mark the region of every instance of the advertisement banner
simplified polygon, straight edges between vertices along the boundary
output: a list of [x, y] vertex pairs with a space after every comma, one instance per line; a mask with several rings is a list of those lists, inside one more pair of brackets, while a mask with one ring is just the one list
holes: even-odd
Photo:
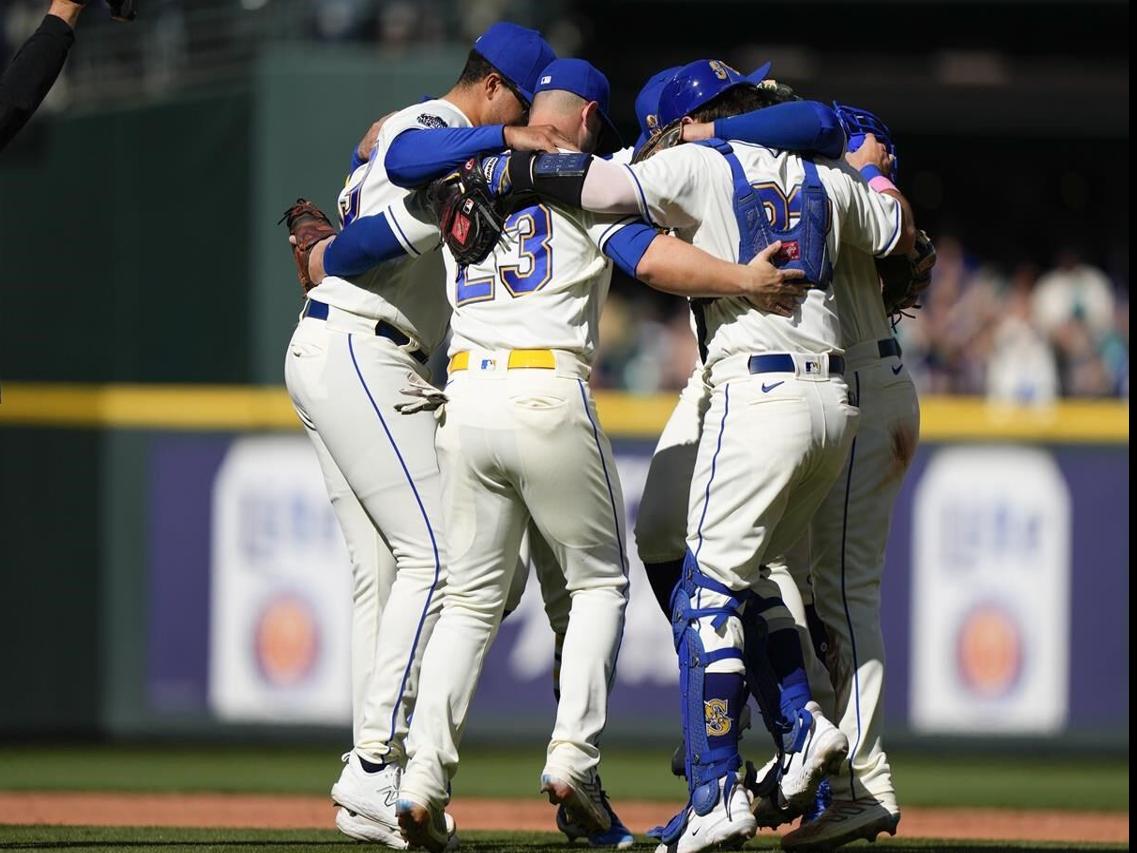
[[1061, 731], [1067, 718], [1071, 552], [1070, 495], [1062, 474], [1049, 452], [1033, 448], [1004, 446], [939, 448], [927, 466], [915, 491], [912, 563], [910, 707], [912, 729], [926, 733], [993, 734], [1004, 732], [1044, 734]]
[[351, 583], [346, 550], [311, 444], [302, 436], [238, 438], [231, 446], [217, 474], [213, 490], [209, 678], [209, 702], [214, 713], [224, 720], [323, 723], [350, 723], [351, 705], [350, 657]]

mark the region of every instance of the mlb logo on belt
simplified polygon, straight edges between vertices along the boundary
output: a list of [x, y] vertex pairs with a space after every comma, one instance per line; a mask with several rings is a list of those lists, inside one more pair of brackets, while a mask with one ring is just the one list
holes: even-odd
[[805, 373], [809, 375], [816, 375], [821, 373], [821, 364], [819, 361], [811, 360], [805, 360], [803, 363]]
[[491, 358], [483, 358], [480, 362], [479, 369], [484, 370], [491, 370], [496, 367], [496, 363], [495, 359]]

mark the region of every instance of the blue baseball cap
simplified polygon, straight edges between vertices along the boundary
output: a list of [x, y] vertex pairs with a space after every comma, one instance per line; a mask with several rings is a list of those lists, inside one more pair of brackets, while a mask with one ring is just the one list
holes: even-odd
[[766, 79], [772, 67], [772, 62], [768, 61], [746, 76], [746, 80], [757, 85]]
[[659, 108], [659, 121], [664, 126], [692, 112], [728, 90], [742, 86], [754, 86], [753, 74], [745, 76], [721, 60], [708, 60], [704, 59], [690, 63], [680, 69], [672, 80], [665, 85], [660, 95]]
[[651, 76], [641, 89], [635, 100], [635, 112], [642, 136], [647, 137], [661, 128], [658, 118], [658, 108], [660, 95], [664, 87], [681, 68], [677, 66], [673, 66]]
[[621, 143], [618, 132], [608, 114], [610, 95], [610, 85], [605, 75], [585, 60], [574, 58], [554, 59], [545, 67], [539, 76], [534, 95], [545, 91], [560, 90], [571, 92], [587, 101], [594, 101], [598, 103], [603, 128], [598, 141], [597, 153], [606, 153], [619, 147]]
[[500, 22], [494, 24], [474, 42], [473, 49], [485, 59], [513, 86], [523, 95], [527, 103], [531, 103], [541, 71], [556, 58], [555, 52], [537, 31], [507, 22]]

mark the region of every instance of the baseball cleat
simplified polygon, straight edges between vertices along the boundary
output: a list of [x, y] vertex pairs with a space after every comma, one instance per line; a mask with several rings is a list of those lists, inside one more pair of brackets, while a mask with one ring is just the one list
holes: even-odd
[[389, 828], [392, 833], [398, 833], [395, 809], [401, 772], [397, 764], [380, 765], [373, 773], [365, 769], [358, 754], [354, 750], [344, 755], [344, 767], [339, 778], [331, 790], [331, 797], [336, 804], [356, 814]]
[[612, 827], [611, 815], [595, 769], [589, 772], [589, 779], [583, 783], [569, 778], [567, 773], [561, 774], [547, 770], [542, 774], [540, 791], [547, 794], [550, 804], [565, 806], [566, 816], [573, 825], [580, 828], [590, 839], [594, 834], [607, 833]]
[[816, 849], [833, 849], [856, 840], [865, 839], [871, 842], [882, 832], [895, 836], [900, 819], [899, 808], [892, 808], [875, 799], [865, 798], [858, 800], [834, 799], [822, 815], [812, 822], [804, 823], [797, 829], [785, 835], [781, 841], [782, 847], [787, 850]]
[[[558, 806], [556, 817], [557, 828], [572, 842], [579, 838], [586, 838], [592, 847], [609, 847], [620, 850], [630, 848], [635, 842], [634, 837], [616, 814], [610, 803], [605, 792], [601, 790], [601, 801], [610, 818], [610, 827], [607, 831], [590, 833], [570, 819], [567, 808], [563, 805]], [[596, 780], [599, 784], [599, 775]]]
[[[691, 853], [711, 849], [739, 849], [757, 832], [757, 824], [751, 812], [750, 794], [740, 779], [733, 786], [728, 800], [722, 796], [726, 777], [718, 781], [719, 789], [718, 798], [713, 808], [705, 815], [698, 815], [690, 804], [686, 809], [686, 821], [682, 833], [671, 842], [661, 842], [654, 853]], [[659, 830], [652, 830], [650, 834], [654, 834]]]
[[816, 702], [806, 702], [806, 709], [812, 716], [810, 730], [800, 750], [789, 755], [786, 767], [779, 784], [782, 805], [796, 816], [809, 810], [814, 803], [819, 785], [825, 776], [837, 772], [848, 754], [849, 744], [847, 737], [824, 716]]
[[392, 829], [385, 824], [374, 821], [340, 806], [337, 811], [335, 824], [338, 830], [346, 836], [358, 841], [379, 844], [391, 849], [402, 850], [407, 849], [409, 845], [397, 829]]
[[408, 799], [399, 799], [396, 806], [397, 821], [403, 836], [410, 845], [424, 848], [432, 853], [444, 853], [452, 849], [451, 842], [457, 847], [457, 835], [451, 835], [452, 821], [448, 821], [444, 812]]

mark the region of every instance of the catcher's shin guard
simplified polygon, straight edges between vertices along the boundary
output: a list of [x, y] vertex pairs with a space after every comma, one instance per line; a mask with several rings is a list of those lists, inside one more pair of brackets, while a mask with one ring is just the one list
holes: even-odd
[[[730, 676], [711, 676], [718, 684], [711, 692], [725, 695], [709, 695], [707, 667], [721, 660], [743, 660], [743, 649], [729, 647], [707, 652], [699, 631], [699, 620], [710, 619], [714, 629], [720, 629], [731, 616], [737, 617], [749, 596], [748, 592], [736, 592], [706, 576], [700, 571], [692, 554], [688, 550], [680, 580], [672, 593], [671, 612], [673, 635], [679, 661], [681, 705], [685, 747], [684, 766], [690, 794], [688, 804], [664, 827], [658, 827], [650, 833], [668, 845], [684, 832], [689, 812], [706, 816], [716, 805], [720, 796], [720, 781], [726, 778], [721, 794], [728, 802], [742, 761], [738, 748], [738, 716], [742, 690], [732, 690]], [[715, 606], [701, 608], [697, 603], [699, 590], [708, 590], [727, 600]]]

